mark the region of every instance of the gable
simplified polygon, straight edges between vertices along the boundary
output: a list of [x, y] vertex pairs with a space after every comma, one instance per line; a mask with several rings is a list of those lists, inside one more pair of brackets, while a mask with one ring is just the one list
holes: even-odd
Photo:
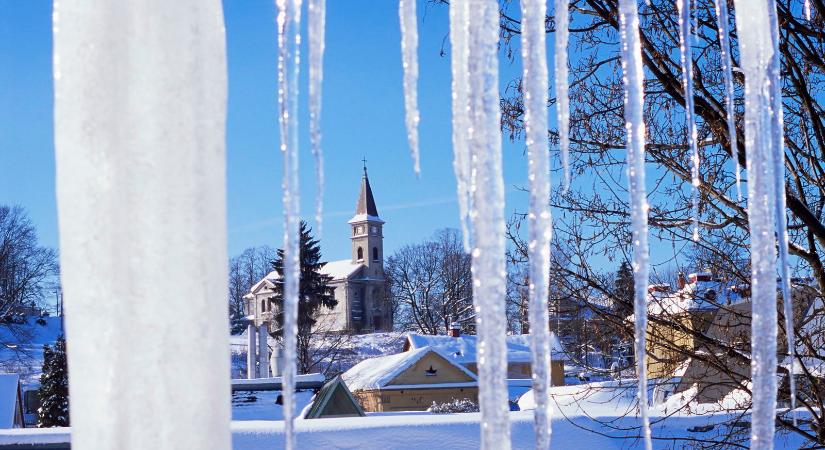
[[305, 415], [305, 419], [332, 417], [364, 416], [365, 414], [363, 410], [341, 379], [339, 375], [324, 386], [316, 396], [310, 409]]
[[428, 353], [400, 373], [387, 384], [388, 386], [397, 385], [410, 385], [433, 384], [456, 383], [473, 383], [477, 380], [463, 368], [448, 360], [437, 352], [432, 351]]

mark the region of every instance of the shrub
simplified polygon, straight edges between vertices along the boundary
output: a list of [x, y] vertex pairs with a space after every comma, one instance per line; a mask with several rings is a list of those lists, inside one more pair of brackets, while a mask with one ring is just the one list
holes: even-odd
[[479, 412], [480, 410], [478, 404], [469, 399], [463, 398], [465, 399], [452, 399], [451, 401], [440, 403], [433, 402], [431, 406], [427, 410], [428, 412], [437, 414], [458, 413]]

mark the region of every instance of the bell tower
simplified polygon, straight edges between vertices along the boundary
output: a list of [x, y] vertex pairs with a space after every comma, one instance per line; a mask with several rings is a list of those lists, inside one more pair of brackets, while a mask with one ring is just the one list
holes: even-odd
[[352, 262], [363, 264], [367, 267], [367, 272], [369, 276], [383, 279], [383, 226], [385, 222], [379, 218], [367, 173], [366, 162], [364, 159], [364, 170], [355, 216], [347, 222], [351, 225], [352, 257]]

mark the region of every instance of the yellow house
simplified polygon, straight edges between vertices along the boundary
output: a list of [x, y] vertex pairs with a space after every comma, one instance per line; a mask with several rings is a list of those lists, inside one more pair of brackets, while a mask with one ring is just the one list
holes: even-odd
[[[456, 328], [450, 329], [450, 335], [426, 335], [415, 333], [408, 333], [403, 348], [403, 352], [426, 347], [435, 348], [455, 362], [477, 374], [476, 335], [463, 335]], [[524, 379], [528, 380], [532, 378], [531, 361], [532, 361], [530, 335], [506, 335], [508, 367], [507, 379]], [[555, 334], [551, 333], [551, 351], [552, 355], [551, 368], [551, 385], [559, 386], [564, 384], [564, 361], [566, 354]]]
[[455, 399], [467, 399], [478, 402], [478, 386], [475, 374], [432, 347], [425, 347], [402, 353], [364, 360], [344, 373], [342, 378], [366, 412], [403, 411], [423, 411], [430, 407], [433, 402], [446, 402]]

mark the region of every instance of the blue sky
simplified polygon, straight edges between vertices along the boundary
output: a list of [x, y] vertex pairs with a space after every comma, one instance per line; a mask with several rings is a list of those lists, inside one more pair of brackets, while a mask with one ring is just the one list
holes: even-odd
[[[354, 210], [360, 182], [362, 156], [367, 158], [371, 182], [381, 216], [386, 220], [385, 241], [387, 255], [404, 244], [420, 241], [442, 227], [459, 227], [452, 165], [449, 55], [440, 56], [442, 47], [448, 51], [448, 10], [419, 1], [419, 32], [422, 177], [414, 178], [404, 128], [399, 25], [396, 1], [328, 1], [322, 130], [326, 164], [325, 220], [322, 247], [326, 259], [337, 259], [349, 256], [348, 221]], [[281, 173], [276, 110], [276, 54], [275, 9], [273, 0], [225, 0], [229, 74], [227, 141], [229, 254], [236, 254], [251, 245], [281, 245]], [[51, 43], [51, 0], [0, 0], [0, 85], [4, 90], [0, 103], [0, 204], [22, 204], [29, 212], [45, 245], [57, 247], [52, 118]], [[505, 143], [505, 180], [508, 188], [506, 213], [526, 208], [526, 197], [512, 187], [524, 184], [526, 168], [522, 143]], [[301, 138], [302, 213], [313, 218], [315, 189], [312, 162], [304, 120]], [[519, 63], [502, 62], [502, 84], [520, 71]], [[306, 93], [306, 66], [302, 68], [302, 93]], [[301, 118], [308, 118], [304, 96]]]

